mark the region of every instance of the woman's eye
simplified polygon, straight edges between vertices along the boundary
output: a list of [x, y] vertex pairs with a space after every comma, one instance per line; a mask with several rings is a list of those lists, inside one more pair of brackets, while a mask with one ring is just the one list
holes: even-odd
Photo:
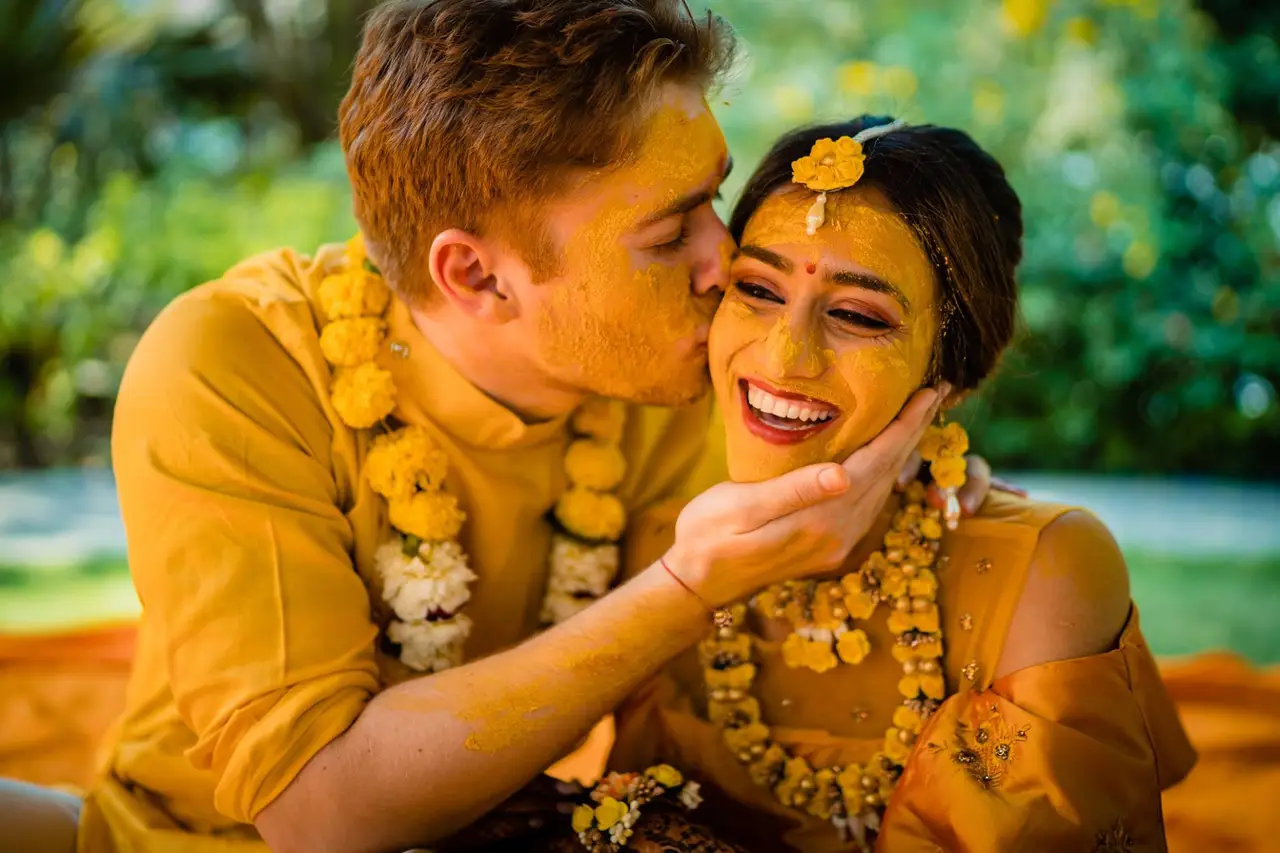
[[773, 302], [782, 304], [783, 300], [771, 291], [760, 285], [745, 281], [737, 281], [734, 286], [737, 290], [744, 295], [750, 298]]
[[843, 309], [837, 309], [828, 312], [829, 316], [847, 324], [870, 330], [881, 331], [893, 328], [892, 324], [867, 314]]

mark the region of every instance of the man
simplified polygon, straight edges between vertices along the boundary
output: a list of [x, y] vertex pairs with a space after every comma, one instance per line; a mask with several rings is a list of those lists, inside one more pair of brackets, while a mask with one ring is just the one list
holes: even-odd
[[448, 486], [468, 515], [459, 537], [478, 576], [465, 610], [474, 626], [463, 665], [413, 679], [388, 648], [375, 553], [387, 536], [387, 508], [366, 482], [364, 466], [374, 433], [346, 425], [334, 400], [318, 292], [343, 255], [331, 247], [307, 258], [284, 250], [248, 261], [172, 304], [143, 337], [121, 388], [112, 447], [134, 578], [144, 610], [129, 700], [100, 785], [87, 797], [80, 823], [80, 850], [394, 850], [434, 843], [471, 824], [540, 774], [642, 681], [708, 630], [709, 612], [774, 581], [833, 568], [866, 530], [937, 404], [938, 394], [922, 390], [881, 438], [842, 466], [814, 466], [764, 484], [715, 486], [684, 509], [667, 556], [569, 621], [538, 633], [551, 531], [545, 517], [565, 488], [563, 462], [569, 414], [594, 395], [671, 408], [631, 405], [622, 445], [628, 473], [617, 493], [632, 520], [692, 488], [710, 421], [705, 336], [733, 247], [711, 204], [730, 166], [723, 138], [702, 97], [732, 54], [731, 36], [715, 18], [697, 22], [667, 0], [407, 0], [382, 6], [369, 20], [341, 117], [341, 135], [368, 255], [393, 291], [377, 365], [395, 381], [394, 421], [424, 429], [449, 458]]

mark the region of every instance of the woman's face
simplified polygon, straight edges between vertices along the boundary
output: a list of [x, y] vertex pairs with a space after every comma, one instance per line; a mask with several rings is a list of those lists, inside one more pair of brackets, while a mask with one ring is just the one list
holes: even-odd
[[716, 394], [725, 416], [729, 474], [734, 481], [759, 481], [814, 462], [841, 461], [888, 425], [914, 391], [925, 382], [939, 325], [933, 267], [912, 233], [879, 190], [869, 186], [828, 195], [825, 223], [812, 238], [806, 234], [805, 216], [815, 197], [811, 192], [783, 189], [766, 199], [749, 221], [732, 268], [731, 285], [714, 319], [709, 340], [709, 358]]

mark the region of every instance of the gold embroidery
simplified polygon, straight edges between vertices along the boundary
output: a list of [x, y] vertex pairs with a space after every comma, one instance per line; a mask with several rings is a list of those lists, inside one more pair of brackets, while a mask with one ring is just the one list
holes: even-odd
[[976, 569], [979, 574], [984, 574], [992, 568], [993, 564], [989, 558], [984, 557], [979, 560], [976, 565]]
[[1131, 853], [1135, 842], [1129, 834], [1121, 820], [1117, 820], [1113, 826], [1108, 830], [1097, 834], [1096, 839], [1095, 853]]
[[962, 670], [963, 675], [970, 681], [975, 681], [979, 671], [979, 665], [975, 659], [965, 666]]
[[1016, 747], [1028, 741], [1029, 724], [1015, 728], [1006, 722], [993, 705], [992, 714], [976, 727], [957, 721], [953, 742], [928, 743], [927, 747], [934, 755], [951, 749], [951, 760], [985, 790], [990, 790], [1000, 785], [1008, 768], [1017, 757]]
[[973, 627], [973, 619], [971, 613], [966, 613], [961, 616], [960, 624], [963, 631], [971, 631]]

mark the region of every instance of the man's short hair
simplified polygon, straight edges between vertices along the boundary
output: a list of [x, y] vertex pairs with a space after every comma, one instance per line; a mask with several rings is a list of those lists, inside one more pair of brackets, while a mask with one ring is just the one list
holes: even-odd
[[451, 227], [500, 236], [519, 249], [537, 273], [556, 266], [534, 211], [559, 190], [574, 169], [601, 168], [625, 159], [640, 144], [641, 123], [663, 85], [673, 83], [710, 87], [728, 67], [735, 47], [731, 30], [719, 17], [694, 18], [681, 0], [393, 0], [377, 8], [367, 20], [349, 91], [340, 110], [340, 133], [354, 195], [355, 213], [375, 261], [404, 298], [418, 302], [432, 291], [421, 264], [436, 233]]

